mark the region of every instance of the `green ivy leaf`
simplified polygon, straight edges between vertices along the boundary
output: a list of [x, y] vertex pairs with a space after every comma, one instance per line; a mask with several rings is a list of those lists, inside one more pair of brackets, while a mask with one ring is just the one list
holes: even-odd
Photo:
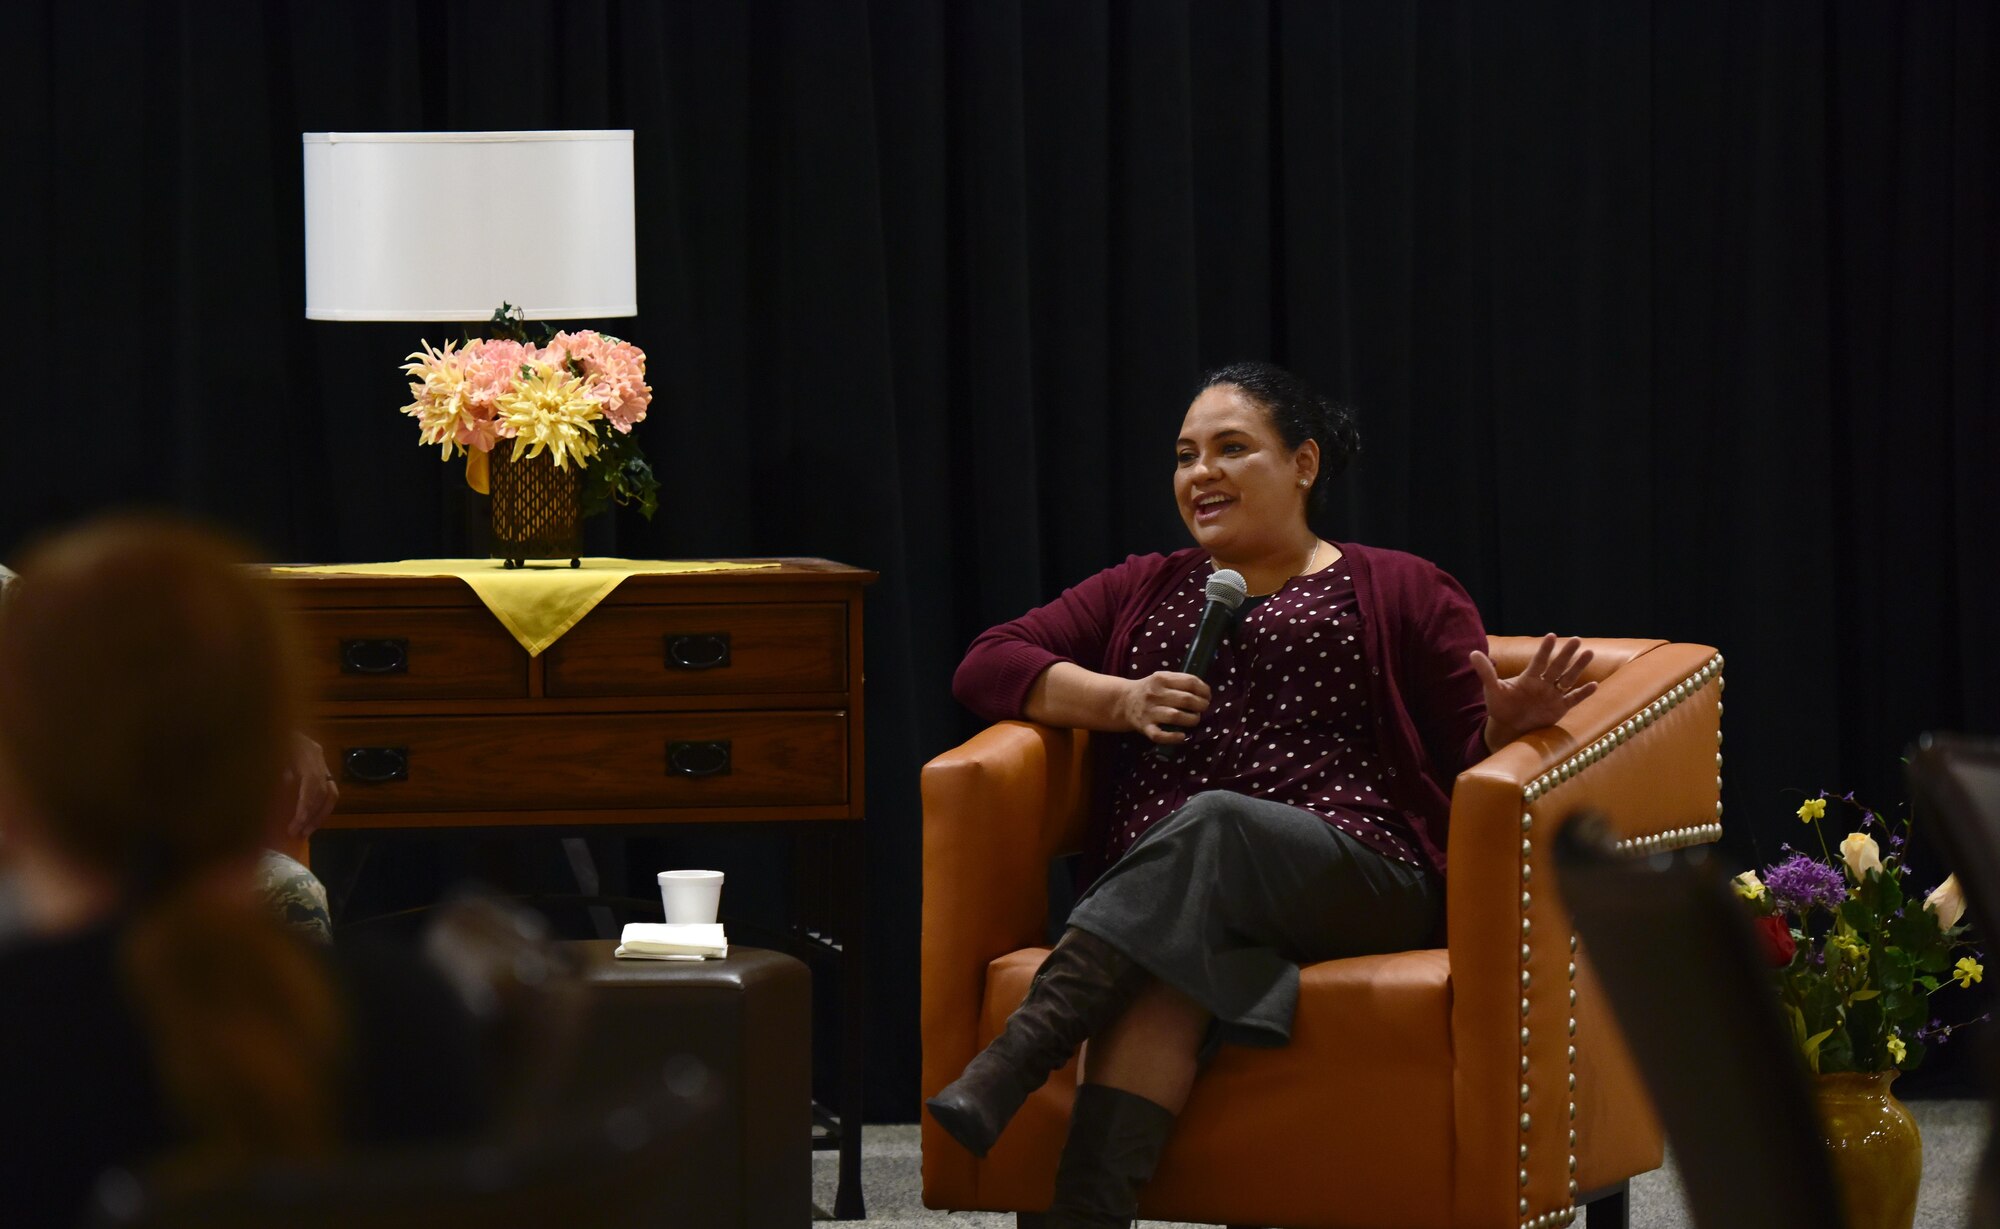
[[1895, 947], [1877, 948], [1874, 954], [1876, 979], [1884, 991], [1896, 991], [1905, 990], [1912, 984], [1914, 977], [1914, 963], [1908, 953]]
[[1868, 878], [1878, 885], [1878, 908], [1881, 916], [1888, 916], [1903, 907], [1904, 899], [1899, 877], [1884, 875], [1877, 871], [1871, 871]]
[[1801, 1005], [1808, 1027], [1815, 1028], [1832, 1026], [1838, 1024], [1841, 995], [1829, 980], [1821, 979], [1812, 982], [1804, 988]]
[[528, 322], [525, 318], [524, 309], [504, 301], [488, 320], [485, 332], [488, 336], [511, 340], [524, 344], [546, 346], [554, 335], [554, 330], [544, 321]]
[[585, 469], [579, 507], [585, 516], [595, 515], [613, 506], [634, 507], [650, 520], [657, 510], [659, 484], [633, 433], [619, 433], [608, 422], [591, 423], [591, 429], [600, 436], [599, 452], [595, 461]]
[[1927, 954], [1934, 953], [1940, 956], [1948, 949], [1948, 943], [1937, 927], [1935, 916], [1926, 910], [1904, 910], [1903, 916], [1891, 919], [1886, 928], [1889, 943], [1910, 952], [1914, 960], [1921, 961]]
[[1874, 914], [1862, 898], [1850, 898], [1841, 904], [1838, 911], [1838, 918], [1858, 934], [1866, 934], [1874, 930]]

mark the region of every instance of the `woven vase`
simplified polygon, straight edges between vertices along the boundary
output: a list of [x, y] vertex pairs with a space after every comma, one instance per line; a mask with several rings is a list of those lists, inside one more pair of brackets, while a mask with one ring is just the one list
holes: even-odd
[[508, 568], [520, 567], [529, 559], [569, 559], [572, 567], [580, 566], [582, 514], [580, 508], [581, 470], [575, 465], [557, 468], [549, 451], [513, 462], [504, 442], [490, 454], [491, 556], [504, 559]]

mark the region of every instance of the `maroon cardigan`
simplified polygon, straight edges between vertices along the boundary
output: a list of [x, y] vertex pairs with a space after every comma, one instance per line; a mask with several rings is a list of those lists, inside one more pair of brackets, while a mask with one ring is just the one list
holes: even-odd
[[[1460, 771], [1486, 757], [1484, 692], [1468, 654], [1489, 647], [1477, 609], [1457, 581], [1430, 562], [1406, 553], [1351, 544], [1336, 544], [1350, 564], [1366, 638], [1372, 704], [1384, 777], [1376, 783], [1406, 818], [1423, 852], [1441, 879], [1445, 870], [1451, 787]], [[1168, 555], [1135, 556], [1080, 583], [1049, 603], [977, 637], [954, 676], [953, 691], [959, 701], [987, 720], [1019, 719], [1032, 684], [1052, 663], [1068, 661], [1094, 671], [1122, 676], [1134, 631], [1168, 591], [1210, 560], [1200, 549], [1187, 548]], [[1103, 871], [1111, 783], [1100, 770], [1094, 774], [1096, 799], [1086, 846], [1085, 881]]]

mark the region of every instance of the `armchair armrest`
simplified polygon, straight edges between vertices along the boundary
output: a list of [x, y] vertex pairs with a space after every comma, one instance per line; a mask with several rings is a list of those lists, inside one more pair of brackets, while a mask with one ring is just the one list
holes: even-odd
[[[1045, 942], [1049, 860], [1080, 846], [1090, 797], [1088, 733], [1015, 721], [996, 724], [924, 766], [921, 779], [923, 807], [923, 884], [921, 962], [922, 1092], [927, 1098], [955, 1078], [974, 1055], [988, 964], [1006, 953]], [[942, 1146], [942, 1137], [923, 1148], [926, 1190], [972, 1189], [974, 1160], [961, 1148]], [[922, 1126], [927, 1137], [938, 1129], [927, 1117]]]
[[1554, 832], [1562, 818], [1584, 805], [1603, 811], [1632, 847], [1662, 849], [1719, 837], [1721, 657], [1705, 645], [1616, 642], [1597, 690], [1558, 724], [1522, 737], [1460, 775], [1453, 796], [1447, 891], [1453, 988], [1452, 1029], [1457, 1062], [1458, 1220], [1467, 1224], [1553, 1225], [1572, 1210], [1577, 1197], [1659, 1164], [1659, 1133], [1647, 1115], [1645, 1093], [1574, 939], [1548, 856]]

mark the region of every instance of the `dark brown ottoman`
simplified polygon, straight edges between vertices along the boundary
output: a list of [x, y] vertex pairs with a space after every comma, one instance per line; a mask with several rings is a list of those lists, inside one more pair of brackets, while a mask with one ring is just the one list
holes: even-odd
[[727, 959], [692, 962], [615, 959], [610, 940], [565, 943], [578, 957], [589, 992], [589, 1018], [575, 1076], [580, 1095], [630, 1093], [636, 1078], [654, 1078], [676, 1054], [695, 1057], [719, 1084], [720, 1100], [659, 1180], [672, 1193], [672, 1224], [690, 1228], [796, 1229], [811, 1223], [811, 982], [808, 967], [790, 955], [733, 944]]

